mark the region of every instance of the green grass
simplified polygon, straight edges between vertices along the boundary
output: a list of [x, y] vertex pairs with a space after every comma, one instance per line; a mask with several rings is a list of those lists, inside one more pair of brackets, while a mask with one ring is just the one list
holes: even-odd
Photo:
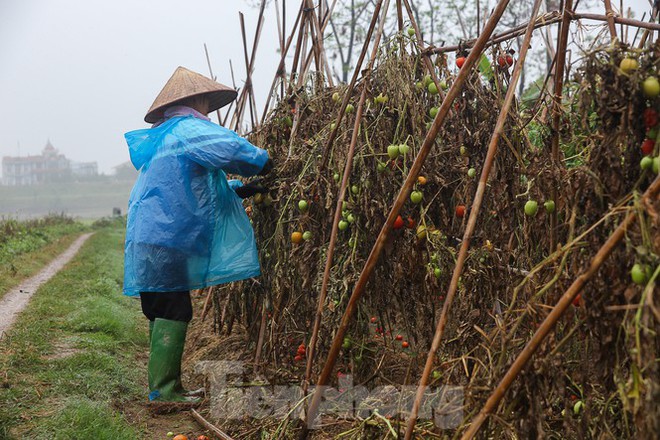
[[0, 298], [9, 290], [25, 279], [35, 274], [69, 246], [81, 233], [86, 231], [90, 228], [69, 218], [60, 216], [50, 216], [42, 219], [23, 222], [15, 220], [0, 220]]
[[96, 232], [67, 267], [37, 291], [28, 307], [11, 330], [8, 338], [0, 342], [0, 425], [0, 439], [28, 438], [33, 439], [140, 439], [140, 434], [116, 409], [132, 402], [145, 400], [146, 390], [144, 365], [136, 360], [138, 353], [147, 353], [146, 327], [140, 313], [138, 302], [120, 294], [123, 259], [123, 226], [119, 223]]

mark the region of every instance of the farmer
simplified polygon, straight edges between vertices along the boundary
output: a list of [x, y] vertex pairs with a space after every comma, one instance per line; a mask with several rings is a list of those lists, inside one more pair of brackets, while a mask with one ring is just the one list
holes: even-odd
[[247, 177], [267, 174], [273, 166], [266, 150], [255, 147], [232, 131], [211, 122], [207, 114], [228, 104], [236, 98], [236, 91], [180, 66], [166, 84], [144, 118], [153, 127], [125, 133], [132, 163], [140, 172], [130, 196], [125, 244], [124, 294], [140, 298], [143, 313], [149, 319], [150, 355], [148, 365], [149, 401], [195, 403], [199, 398], [184, 390], [181, 381], [181, 361], [188, 324], [192, 318], [190, 290], [244, 279], [261, 275], [253, 229], [242, 205], [242, 199], [267, 190], [256, 183], [243, 185], [239, 180], [227, 180], [225, 172]]

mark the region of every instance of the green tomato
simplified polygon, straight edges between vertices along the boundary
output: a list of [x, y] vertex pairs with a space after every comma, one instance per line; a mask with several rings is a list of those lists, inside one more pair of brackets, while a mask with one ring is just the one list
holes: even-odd
[[333, 130], [336, 128], [337, 125], [334, 121], [332, 124], [331, 122], [330, 129]]
[[347, 229], [349, 225], [349, 223], [348, 222], [344, 220], [340, 220], [339, 224], [338, 225], [339, 230], [343, 231]]
[[355, 222], [355, 216], [351, 213], [347, 215], [346, 220], [351, 224]]
[[406, 155], [409, 152], [410, 148], [407, 144], [401, 144], [397, 146], [399, 151], [402, 155]]
[[356, 195], [359, 193], [359, 189], [358, 186], [354, 185], [351, 188], [351, 190], [352, 194]]
[[635, 70], [639, 67], [638, 61], [632, 58], [625, 58], [623, 59], [622, 59], [619, 66], [621, 70], [625, 73], [629, 73]]
[[418, 204], [422, 202], [423, 196], [422, 192], [420, 191], [413, 191], [410, 195], [410, 199], [414, 204]]
[[658, 174], [660, 171], [660, 156], [658, 156], [653, 159], [653, 164], [652, 169], [655, 174]]
[[407, 30], [409, 36], [411, 37], [415, 36], [415, 29], [411, 27]]
[[430, 94], [435, 95], [439, 93], [437, 86], [433, 82], [429, 84], [427, 89]]
[[643, 268], [640, 264], [637, 263], [632, 267], [631, 272], [631, 277], [634, 283], [640, 285], [645, 284], [646, 280], [646, 274]]
[[584, 405], [584, 404], [581, 400], [577, 400], [579, 401], [576, 401], [573, 407], [573, 409], [574, 415], [579, 415]]
[[353, 113], [355, 109], [353, 105], [352, 104], [348, 104], [345, 111], [346, 111], [347, 114]]
[[535, 216], [538, 210], [538, 204], [536, 201], [532, 200], [528, 200], [525, 205], [524, 207], [524, 211], [527, 216], [531, 216], [531, 217]]
[[432, 376], [434, 380], [436, 380], [440, 379], [441, 375], [441, 372], [437, 370], [435, 370], [432, 372]]
[[440, 86], [443, 90], [447, 90], [449, 87], [446, 81], [445, 80], [441, 80], [440, 82]]
[[426, 74], [428, 75], [425, 75], [423, 80], [423, 84], [425, 88], [428, 87], [429, 84], [433, 82], [432, 78], [430, 74]]
[[463, 145], [462, 144], [459, 151], [461, 156], [467, 156], [467, 148]]
[[334, 92], [332, 96], [332, 100], [335, 102], [338, 102], [341, 98], [339, 93], [338, 92]]
[[350, 349], [352, 346], [352, 342], [349, 337], [345, 337], [343, 340], [342, 344], [342, 348], [346, 350]]
[[439, 110], [437, 107], [431, 107], [433, 108], [429, 109], [429, 116], [434, 119], [436, 117]]
[[336, 172], [333, 176], [333, 179], [336, 181], [334, 182], [339, 182], [340, 178], [340, 175], [337, 173]]
[[654, 159], [648, 156], [646, 156], [641, 159], [640, 164], [641, 169], [644, 170], [651, 168], [653, 165]]
[[553, 213], [555, 210], [555, 203], [553, 200], [549, 200], [544, 203], [544, 207], [547, 213]]
[[308, 208], [309, 206], [307, 201], [305, 200], [300, 200], [298, 203], [298, 207], [300, 211], [305, 212]]
[[476, 176], [476, 169], [472, 168], [470, 168], [467, 173], [468, 175], [468, 177], [473, 178]]
[[416, 88], [419, 90], [423, 90], [424, 89], [424, 85], [422, 81], [418, 81], [416, 84]]
[[654, 98], [660, 95], [660, 83], [655, 76], [650, 76], [643, 81], [642, 87], [644, 95], [648, 98]]
[[389, 145], [387, 149], [388, 157], [389, 155], [390, 159], [395, 159], [399, 156], [400, 152], [399, 147], [398, 145]]
[[377, 165], [377, 171], [380, 173], [382, 173], [386, 171], [386, 169], [387, 169], [385, 164], [379, 161]]
[[302, 237], [304, 241], [307, 241], [311, 239], [312, 237], [312, 233], [309, 231], [305, 231]]
[[442, 272], [440, 268], [436, 267], [435, 269], [434, 267], [434, 275], [436, 278], [440, 278]]

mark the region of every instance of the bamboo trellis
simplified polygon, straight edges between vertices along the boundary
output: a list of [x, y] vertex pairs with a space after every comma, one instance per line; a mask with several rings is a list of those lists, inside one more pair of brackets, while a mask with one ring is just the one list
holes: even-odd
[[[541, 0], [535, 1], [530, 20], [526, 23], [498, 34], [492, 34], [510, 0], [500, 0], [477, 38], [455, 46], [425, 47], [409, 1], [396, 0], [397, 26], [399, 32], [403, 32], [405, 8], [426, 68], [438, 86], [438, 79], [429, 56], [470, 48], [470, 54], [446, 95], [387, 217], [356, 283], [332, 342], [307, 411], [307, 422], [314, 421], [322, 396], [323, 385], [328, 385], [346, 332], [396, 219], [412, 188], [443, 124], [469, 75], [486, 48], [524, 35], [523, 43], [495, 129], [493, 133], [446, 298], [429, 351], [405, 434], [406, 440], [413, 437], [417, 414], [433, 365], [467, 254], [502, 131], [515, 96], [516, 85], [520, 77], [534, 29], [559, 24], [556, 57], [554, 61], [554, 86], [551, 147], [553, 160], [559, 162], [559, 128], [561, 121], [560, 111], [568, 34], [572, 21], [589, 20], [605, 22], [612, 41], [618, 38], [615, 23], [645, 29], [640, 45], [644, 45], [650, 32], [660, 30], [660, 24], [620, 17], [613, 12], [610, 0], [605, 0], [605, 15], [574, 12], [572, 0], [566, 0], [562, 11], [552, 11], [537, 17]], [[266, 119], [279, 82], [283, 99], [287, 99], [303, 86], [313, 60], [318, 73], [326, 74], [327, 85], [332, 85], [330, 67], [323, 42], [325, 30], [337, 2], [302, 0], [296, 21], [286, 42], [285, 1], [281, 21], [278, 8], [278, 28], [281, 56], [261, 118], [257, 116], [251, 76], [255, 66], [256, 53], [264, 18], [265, 0], [262, 0], [252, 51], [249, 57], [243, 24], [244, 52], [247, 76], [231, 120], [232, 127], [240, 128], [245, 110], [249, 108], [253, 130]], [[379, 0], [375, 5], [373, 16], [354, 72], [337, 114], [336, 127], [332, 129], [324, 147], [320, 172], [325, 171], [346, 107], [359, 79], [364, 79], [340, 189], [338, 193], [322, 286], [318, 297], [316, 317], [307, 354], [304, 388], [311, 382], [315, 348], [324, 307], [338, 225], [351, 169], [368, 87], [369, 76], [374, 66], [389, 7], [389, 0]], [[612, 252], [636, 218], [636, 211], [631, 211], [594, 256], [589, 266], [562, 296], [511, 366], [482, 409], [463, 434], [464, 439], [473, 438], [526, 364], [576, 296], [581, 291]], [[642, 197], [642, 201], [654, 200], [660, 191], [660, 178], [656, 178]], [[554, 252], [556, 219], [552, 217], [549, 251]], [[295, 39], [295, 49], [287, 82], [286, 60]], [[361, 67], [373, 42], [373, 49], [364, 72]], [[381, 9], [383, 15], [372, 43], [372, 38]], [[292, 133], [294, 137], [300, 115], [296, 114]], [[262, 335], [266, 324], [264, 308], [260, 331]], [[654, 20], [658, 12], [655, 7], [651, 16]]]

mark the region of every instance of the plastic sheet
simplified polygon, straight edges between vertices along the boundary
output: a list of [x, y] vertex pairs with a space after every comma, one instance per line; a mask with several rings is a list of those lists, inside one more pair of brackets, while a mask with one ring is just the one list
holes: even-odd
[[260, 172], [268, 158], [267, 152], [254, 146], [234, 132], [213, 123], [190, 116], [173, 117], [155, 128], [132, 131], [125, 134], [133, 164], [140, 172], [129, 199], [125, 252], [124, 294], [135, 297], [142, 291], [156, 292], [189, 290], [259, 276], [260, 268], [253, 230], [240, 199], [232, 189], [242, 184], [238, 181], [228, 182], [225, 172], [249, 177]]

